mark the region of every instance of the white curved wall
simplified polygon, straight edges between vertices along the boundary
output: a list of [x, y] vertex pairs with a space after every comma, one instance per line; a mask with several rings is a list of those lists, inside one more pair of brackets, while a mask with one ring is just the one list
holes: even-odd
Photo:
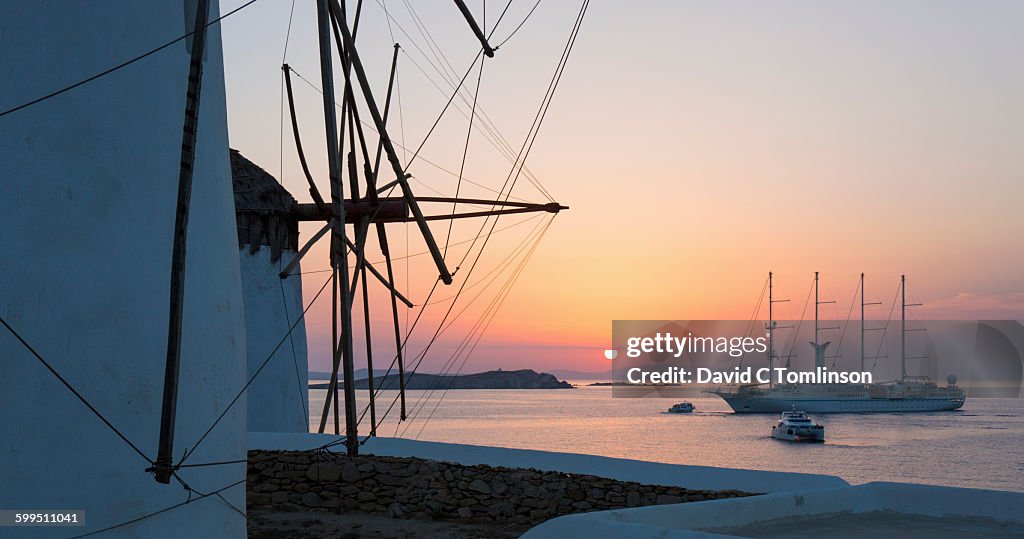
[[[189, 54], [183, 41], [148, 58], [60, 96], [0, 119], [0, 313], [112, 422], [153, 459], [157, 450], [165, 360], [170, 262]], [[85, 528], [33, 528], [31, 537], [64, 537], [113, 525], [183, 501], [188, 497], [179, 484], [160, 485], [144, 470], [148, 464], [116, 437], [0, 327], [0, 509], [86, 509]], [[189, 231], [180, 392], [175, 450], [179, 455], [199, 438], [245, 382], [245, 340], [227, 134], [220, 31], [216, 25], [209, 31]], [[0, 111], [94, 74], [186, 33], [184, 8], [195, 1], [153, 0], [145, 2], [7, 2], [0, 17]], [[217, 497], [209, 497], [115, 531], [112, 536], [153, 537], [243, 537], [245, 519]], [[190, 460], [196, 463], [246, 458], [244, 398], [224, 419]], [[186, 469], [181, 474], [197, 490], [209, 491], [245, 478], [245, 464]], [[244, 511], [244, 489], [240, 486], [224, 492], [225, 499]], [[0, 528], [0, 535], [28, 536], [25, 528]], [[212, 2], [211, 17], [219, 13], [217, 2]]]
[[254, 432], [308, 432], [308, 368], [305, 323], [299, 322], [287, 340], [274, 353], [274, 349], [303, 312], [301, 279], [297, 274], [281, 281], [279, 274], [284, 264], [293, 259], [296, 253], [290, 250], [283, 250], [280, 260], [271, 263], [269, 247], [263, 246], [253, 255], [247, 245], [240, 250], [240, 262], [244, 297], [248, 372], [250, 377], [273, 352], [272, 357], [247, 391], [248, 405], [248, 430]]

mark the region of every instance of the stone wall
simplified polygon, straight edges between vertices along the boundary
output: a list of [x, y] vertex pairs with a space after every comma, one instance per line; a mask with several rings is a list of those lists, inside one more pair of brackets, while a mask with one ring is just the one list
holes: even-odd
[[398, 518], [440, 519], [487, 523], [493, 522], [520, 525], [535, 524], [559, 515], [600, 510], [716, 499], [752, 495], [746, 492], [689, 490], [678, 487], [647, 485], [592, 476], [481, 465], [471, 466], [412, 458], [369, 456], [350, 457], [328, 453], [268, 451], [250, 451], [248, 457], [247, 506], [252, 511], [299, 511], [322, 510], [336, 512], [360, 511]]

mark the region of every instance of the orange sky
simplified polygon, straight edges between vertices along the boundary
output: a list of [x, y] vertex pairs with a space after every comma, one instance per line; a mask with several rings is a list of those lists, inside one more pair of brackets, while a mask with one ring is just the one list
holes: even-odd
[[[1019, 27], [1024, 7], [1016, 2], [866, 2], [837, 5], [793, 3], [730, 3], [652, 2], [594, 3], [528, 164], [549, 192], [571, 208], [554, 221], [465, 368], [465, 373], [495, 367], [601, 369], [613, 319], [747, 319], [769, 270], [776, 271], [778, 294], [793, 299], [792, 317], [797, 317], [814, 271], [822, 271], [822, 295], [838, 300], [833, 317], [844, 319], [859, 273], [868, 274], [868, 296], [889, 303], [904, 272], [928, 316], [948, 318], [1024, 318], [1022, 179], [1024, 175], [1024, 69], [1016, 58], [1024, 43]], [[280, 69], [289, 2], [256, 4], [223, 23], [231, 145], [275, 175], [303, 202], [308, 198], [288, 130], [280, 139]], [[568, 2], [547, 2], [484, 68], [480, 105], [517, 151], [540, 101], [578, 6]], [[445, 80], [430, 66], [449, 62], [460, 76], [477, 50], [472, 35], [451, 3], [421, 4], [417, 12], [444, 56], [433, 56], [403, 3], [390, 2], [394, 32], [406, 53], [399, 59], [403, 124], [392, 124], [395, 139], [415, 148], [447, 99]], [[299, 80], [294, 80], [305, 147], [322, 190], [327, 188], [320, 95]], [[392, 41], [379, 3], [368, 2], [359, 49], [382, 96]], [[319, 86], [314, 10], [297, 5], [286, 61]], [[423, 369], [442, 365], [508, 276], [501, 272], [493, 285], [468, 289], [454, 312], [479, 289], [482, 295], [439, 341]], [[468, 120], [451, 110], [423, 149], [422, 157], [457, 172]], [[480, 136], [473, 136], [464, 176], [493, 189], [500, 187], [511, 165]], [[495, 234], [470, 283], [497, 267], [545, 216]], [[414, 303], [423, 301], [437, 274], [424, 255], [395, 263]], [[317, 304], [309, 313], [310, 369], [326, 368], [330, 311]], [[419, 159], [410, 169], [418, 195], [454, 194], [457, 179]], [[414, 352], [431, 336], [447, 306], [430, 305], [409, 345]], [[377, 287], [372, 308], [380, 350], [388, 350], [388, 305]], [[505, 36], [533, 2], [516, 2], [494, 35]], [[452, 243], [475, 236], [480, 221], [456, 223]], [[325, 243], [303, 261], [305, 270], [326, 269]], [[512, 196], [544, 202], [540, 192], [522, 178]], [[405, 226], [391, 226], [394, 256], [405, 254]], [[308, 274], [303, 281], [309, 299], [327, 274]], [[463, 183], [462, 196], [494, 197], [488, 190]], [[409, 252], [425, 250], [416, 228], [409, 227]], [[453, 266], [468, 245], [453, 245], [449, 259]], [[498, 229], [525, 219], [513, 215], [498, 222]], [[437, 225], [434, 232], [443, 245], [448, 225]], [[505, 3], [488, 2], [491, 20]], [[434, 299], [452, 296], [456, 289], [441, 289]], [[238, 3], [224, 1], [222, 13]]]

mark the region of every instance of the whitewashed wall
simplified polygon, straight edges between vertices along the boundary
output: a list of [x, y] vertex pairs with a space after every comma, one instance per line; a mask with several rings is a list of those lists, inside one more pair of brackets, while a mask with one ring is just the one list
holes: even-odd
[[300, 320], [291, 335], [273, 352], [303, 311], [301, 279], [297, 274], [281, 281], [279, 276], [282, 266], [295, 257], [295, 251], [283, 250], [280, 261], [270, 262], [271, 249], [265, 245], [252, 255], [248, 245], [240, 250], [240, 260], [245, 309], [246, 341], [249, 375], [255, 373], [269, 356], [273, 355], [248, 390], [248, 430], [255, 432], [308, 432], [308, 368], [305, 323]]
[[[183, 41], [144, 60], [48, 101], [0, 119], [0, 313], [112, 422], [152, 458], [156, 458], [167, 333], [169, 274], [189, 54]], [[116, 524], [184, 501], [188, 496], [179, 484], [160, 485], [143, 471], [148, 464], [116, 437], [0, 327], [0, 509], [85, 509], [85, 528], [34, 528], [31, 537], [66, 537]], [[242, 386], [245, 376], [245, 336], [228, 149], [220, 28], [214, 25], [209, 33], [189, 231], [180, 392], [177, 416], [176, 454], [194, 443]], [[186, 33], [185, 8], [195, 1], [172, 0], [130, 1], [93, 2], [6, 2], [0, 21], [0, 111], [85, 78]], [[245, 519], [217, 497], [209, 497], [129, 526], [105, 536], [158, 537], [243, 537]], [[244, 398], [225, 418], [190, 461], [196, 463], [246, 458]], [[187, 469], [181, 475], [198, 490], [209, 491], [245, 478], [245, 464]], [[244, 489], [239, 486], [223, 493], [227, 501], [244, 510]], [[0, 528], [0, 536], [29, 536], [25, 528]], [[219, 14], [218, 2], [212, 2], [211, 16]]]

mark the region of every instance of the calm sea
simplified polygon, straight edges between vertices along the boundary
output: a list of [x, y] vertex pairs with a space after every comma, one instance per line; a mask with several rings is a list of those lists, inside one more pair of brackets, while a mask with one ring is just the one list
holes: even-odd
[[[818, 415], [816, 419], [826, 427], [826, 444], [818, 445], [795, 444], [773, 440], [769, 435], [774, 415], [734, 415], [722, 399], [712, 396], [690, 398], [698, 410], [690, 415], [664, 413], [674, 400], [647, 398], [612, 398], [610, 387], [581, 387], [571, 390], [450, 390], [437, 407], [440, 391], [427, 400], [424, 391], [409, 391], [407, 400], [412, 420], [399, 426], [397, 405], [377, 432], [379, 436], [399, 436], [424, 440], [590, 454], [670, 463], [837, 475], [852, 483], [894, 481], [1024, 491], [1024, 399], [968, 399], [961, 411], [915, 414]], [[317, 429], [326, 390], [310, 390], [312, 431]], [[396, 391], [383, 392], [377, 404], [380, 415], [395, 398]], [[357, 392], [361, 407], [366, 405], [367, 390]], [[361, 423], [360, 434], [368, 433], [369, 417]], [[333, 433], [333, 418], [326, 429]]]

